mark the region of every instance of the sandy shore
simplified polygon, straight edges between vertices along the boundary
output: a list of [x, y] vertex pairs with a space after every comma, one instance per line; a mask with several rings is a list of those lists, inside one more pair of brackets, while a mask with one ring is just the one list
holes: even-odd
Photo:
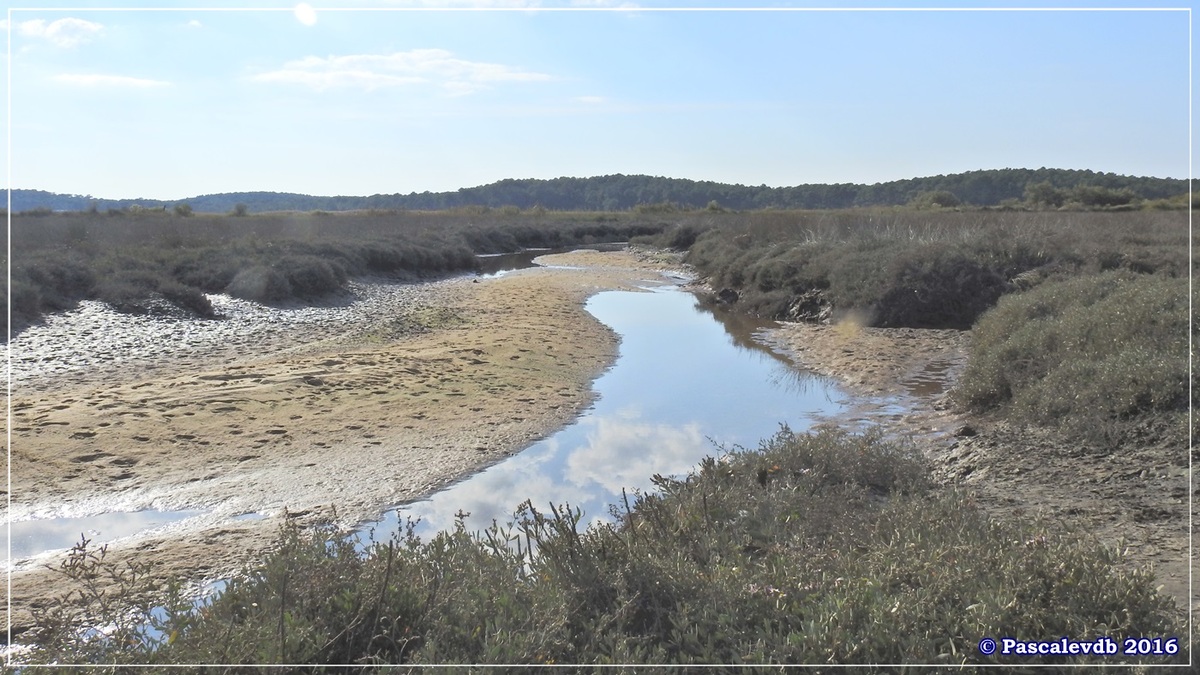
[[[212, 347], [220, 355], [206, 360], [193, 353], [155, 354], [152, 369], [125, 362], [13, 389], [12, 519], [83, 516], [114, 511], [196, 509], [205, 513], [154, 534], [115, 542], [111, 555], [151, 563], [158, 574], [200, 579], [227, 576], [269, 544], [287, 513], [302, 520], [333, 519], [346, 526], [374, 518], [389, 506], [417, 499], [519, 450], [570, 421], [591, 399], [589, 383], [615, 359], [618, 338], [582, 308], [587, 296], [605, 289], [632, 289], [680, 266], [669, 256], [584, 252], [545, 257], [551, 268], [523, 270], [492, 279], [465, 278], [406, 286], [396, 311], [352, 330], [300, 332], [294, 341], [283, 335]], [[12, 620], [18, 629], [29, 624], [29, 609], [64, 591], [61, 578], [38, 561], [15, 561]], [[249, 512], [262, 518], [232, 520]]]
[[[951, 385], [966, 364], [970, 335], [967, 331], [863, 328], [851, 324], [829, 325], [789, 324], [768, 333], [767, 340], [809, 369], [837, 378], [846, 388], [862, 397], [860, 404], [848, 414], [852, 421], [878, 422], [916, 442], [932, 461], [939, 477], [944, 483], [969, 489], [1000, 520], [1017, 515], [1044, 518], [1055, 526], [1079, 532], [1107, 547], [1126, 551], [1125, 563], [1130, 567], [1153, 569], [1163, 592], [1172, 597], [1181, 610], [1200, 611], [1200, 596], [1189, 597], [1188, 496], [1191, 489], [1186, 445], [1157, 442], [1115, 453], [1045, 429], [1020, 428], [995, 419], [956, 412], [944, 392], [922, 389], [940, 376]], [[844, 425], [846, 416], [828, 423]], [[898, 400], [904, 413], [896, 413]]]

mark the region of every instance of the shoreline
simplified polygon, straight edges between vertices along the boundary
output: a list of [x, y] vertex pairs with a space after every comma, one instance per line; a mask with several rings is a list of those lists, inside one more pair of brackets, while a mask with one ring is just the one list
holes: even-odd
[[[416, 500], [512, 454], [569, 423], [592, 399], [591, 382], [616, 359], [618, 337], [583, 309], [585, 300], [599, 290], [632, 289], [680, 267], [671, 256], [583, 252], [542, 257], [551, 267], [515, 271], [491, 280], [462, 277], [429, 285], [405, 285], [396, 314], [375, 317], [374, 325], [310, 344], [270, 343], [269, 352], [197, 368], [191, 356], [141, 379], [129, 368], [106, 369], [107, 382], [13, 391], [13, 517], [83, 515], [115, 509], [197, 509], [208, 513], [150, 534], [123, 539], [111, 547], [110, 558], [148, 562], [162, 576], [208, 579], [227, 577], [269, 545], [286, 517], [306, 523], [331, 520], [344, 528], [374, 518], [394, 506]], [[13, 575], [13, 625], [27, 628], [30, 607], [63, 593], [61, 577], [37, 567]], [[263, 515], [256, 520], [231, 520], [244, 512]]]
[[[1163, 593], [1173, 598], [1181, 614], [1200, 612], [1200, 595], [1189, 596], [1189, 481], [1187, 449], [1164, 442], [1114, 451], [1089, 446], [1052, 429], [1018, 427], [994, 415], [977, 415], [955, 410], [947, 390], [925, 399], [914, 395], [931, 369], [952, 385], [966, 365], [970, 331], [862, 327], [849, 323], [826, 325], [786, 323], [764, 335], [767, 343], [789, 355], [800, 365], [834, 378], [862, 401], [848, 413], [824, 423], [839, 426], [879, 423], [887, 433], [911, 440], [931, 462], [937, 480], [949, 488], [969, 490], [994, 518], [1033, 517], [1045, 519], [1063, 530], [1080, 533], [1111, 550], [1121, 550], [1126, 569], [1153, 569]], [[909, 411], [896, 415], [897, 401]]]

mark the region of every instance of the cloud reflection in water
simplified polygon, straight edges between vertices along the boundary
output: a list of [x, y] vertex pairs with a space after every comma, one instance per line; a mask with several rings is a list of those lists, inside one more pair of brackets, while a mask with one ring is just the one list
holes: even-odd
[[[808, 428], [813, 415], [838, 412], [830, 382], [791, 367], [783, 358], [755, 344], [748, 335], [765, 324], [712, 313], [697, 306], [693, 296], [672, 287], [648, 293], [608, 292], [592, 297], [587, 309], [623, 337], [616, 365], [594, 383], [599, 400], [574, 423], [519, 454], [434, 495], [432, 499], [401, 508], [399, 516], [422, 519], [418, 532], [423, 538], [454, 526], [455, 514], [467, 511], [466, 528], [473, 531], [488, 527], [494, 519], [504, 525], [518, 505], [528, 499], [540, 510], [565, 503], [584, 509], [584, 523], [608, 517], [608, 505], [620, 503], [622, 491], [649, 490], [653, 474], [685, 476], [703, 457], [720, 454], [721, 447], [754, 447], [785, 423], [795, 429]], [[376, 525], [377, 539], [396, 525], [396, 512]]]

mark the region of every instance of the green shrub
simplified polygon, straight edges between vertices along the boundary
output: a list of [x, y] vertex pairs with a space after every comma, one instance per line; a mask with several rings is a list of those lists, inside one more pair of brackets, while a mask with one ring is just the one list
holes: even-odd
[[[475, 663], [508, 664], [853, 664], [857, 663], [1028, 664], [1038, 659], [981, 656], [975, 647], [982, 636], [1058, 637], [1181, 635], [1182, 623], [1173, 603], [1156, 594], [1151, 573], [1125, 570], [1117, 553], [1036, 522], [994, 522], [962, 494], [931, 490], [926, 463], [915, 449], [872, 433], [858, 437], [834, 431], [799, 436], [785, 429], [758, 449], [706, 460], [683, 480], [654, 476], [657, 489], [613, 510], [616, 522], [581, 528], [581, 513], [565, 506], [542, 512], [526, 502], [510, 524], [469, 535], [461, 525], [424, 543], [407, 530], [359, 555], [350, 541], [328, 526], [304, 532], [286, 525], [275, 550], [229, 585], [225, 593], [197, 611], [178, 601], [156, 619], [162, 638], [126, 631], [113, 639], [78, 643], [83, 614], [44, 612], [56, 620], [39, 623], [42, 644], [57, 646], [37, 654], [39, 661], [125, 663], [147, 661], [162, 665], [195, 663], [306, 664], [299, 672], [324, 672], [324, 664]], [[1151, 657], [1152, 663], [1187, 662], [1186, 646], [1175, 658]], [[1082, 657], [1050, 663], [1087, 663]]]
[[[530, 214], [473, 209], [428, 213], [373, 210], [350, 213], [251, 214], [245, 209], [238, 218], [174, 210], [181, 218], [162, 218], [163, 209], [114, 210], [103, 220], [95, 213], [43, 213], [15, 216], [12, 229], [13, 253], [12, 277], [20, 309], [13, 316], [18, 330], [47, 312], [70, 308], [83, 299], [112, 300], [133, 312], [167, 300], [201, 316], [208, 316], [202, 293], [222, 293], [231, 288], [243, 297], [273, 302], [293, 298], [308, 300], [339, 290], [351, 276], [386, 273], [406, 280], [476, 268], [475, 254], [515, 251], [523, 247], [566, 246], [655, 235], [667, 226], [627, 213], [605, 215], [539, 212]], [[153, 279], [129, 279], [130, 270]]]
[[974, 328], [970, 359], [954, 395], [962, 404], [979, 411], [1007, 407], [1017, 418], [1043, 424], [1055, 423], [1095, 440], [1118, 442], [1122, 435], [1118, 424], [1161, 413], [1181, 413], [1187, 411], [1188, 371], [1188, 304], [1186, 279], [1114, 271], [1041, 285], [1026, 293], [1006, 296]]
[[15, 280], [9, 288], [9, 302], [10, 310], [13, 316], [13, 328], [17, 329], [25, 326], [32, 322], [40, 313], [43, 303], [37, 288], [26, 281], [20, 280]]
[[1011, 280], [1036, 269], [1041, 280], [1111, 269], [1184, 276], [1188, 270], [1186, 221], [1178, 214], [1163, 211], [1066, 213], [884, 209], [850, 209], [842, 211], [777, 211], [683, 217], [675, 227], [681, 230], [702, 218], [707, 227], [695, 239], [685, 258], [715, 289], [732, 288], [740, 293], [739, 306], [761, 315], [788, 319], [796, 300], [817, 295], [836, 311], [861, 310], [878, 326], [942, 327], [967, 328], [1002, 295], [1018, 288]]
[[348, 277], [341, 266], [311, 255], [284, 257], [277, 265], [287, 280], [287, 295], [305, 299], [310, 299], [329, 294], [340, 289]]
[[204, 293], [196, 288], [184, 285], [168, 279], [160, 284], [158, 290], [164, 298], [173, 304], [186, 310], [199, 317], [206, 318], [214, 318], [216, 314], [211, 302]]
[[165, 280], [157, 271], [145, 268], [125, 260], [117, 260], [113, 262], [115, 269], [99, 277], [92, 291], [92, 297], [108, 304], [119, 311], [139, 313], [145, 311], [145, 303], [158, 289]]
[[884, 327], [898, 326], [967, 329], [988, 309], [993, 305], [1006, 289], [1008, 283], [996, 270], [980, 262], [967, 252], [934, 246], [928, 246], [898, 255], [890, 262], [888, 286], [880, 295], [874, 309], [874, 325]]
[[261, 302], [273, 302], [283, 300], [291, 296], [292, 291], [290, 283], [285, 273], [275, 268], [262, 265], [257, 265], [242, 270], [237, 273], [224, 291], [234, 297]]

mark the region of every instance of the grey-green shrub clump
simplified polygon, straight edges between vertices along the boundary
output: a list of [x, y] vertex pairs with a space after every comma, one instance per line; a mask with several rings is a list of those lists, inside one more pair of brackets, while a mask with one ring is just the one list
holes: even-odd
[[119, 211], [105, 217], [97, 212], [17, 215], [12, 222], [12, 328], [19, 331], [49, 312], [70, 308], [83, 299], [101, 300], [124, 312], [175, 311], [211, 319], [215, 313], [205, 294], [224, 293], [259, 302], [308, 301], [343, 290], [348, 279], [366, 274], [414, 279], [470, 270], [477, 266], [476, 254], [516, 251], [526, 247], [554, 247], [617, 241], [660, 232], [666, 225], [624, 213], [620, 218], [577, 213], [531, 214], [466, 210], [433, 213], [382, 211], [343, 213], [271, 213], [232, 218], [205, 213], [174, 217], [161, 210], [142, 210], [135, 212]]
[[[615, 522], [582, 528], [578, 510], [521, 506], [510, 525], [471, 535], [461, 527], [425, 543], [405, 533], [362, 554], [332, 529], [285, 529], [276, 550], [201, 611], [178, 610], [159, 621], [163, 636], [156, 641], [113, 635], [100, 653], [45, 634], [61, 651], [38, 655], [43, 659], [157, 663], [164, 672], [184, 663], [307, 664], [300, 672], [325, 672], [325, 664], [355, 664], [364, 669], [383, 664], [584, 664], [587, 672], [602, 664], [974, 664], [1085, 663], [1089, 660], [982, 656], [976, 646], [983, 636], [1034, 639], [1181, 635], [1183, 629], [1172, 602], [1155, 593], [1151, 573], [1124, 569], [1117, 553], [1035, 523], [996, 523], [960, 493], [930, 489], [926, 464], [913, 448], [872, 434], [858, 436], [832, 431], [800, 436], [785, 429], [757, 450], [706, 460], [685, 480], [655, 476], [658, 489], [614, 510]], [[1172, 657], [1148, 657], [1146, 663], [1187, 662], [1185, 645]], [[58, 636], [75, 634], [50, 621]]]
[[1029, 292], [1008, 296], [980, 320], [973, 332], [970, 360], [955, 394], [962, 403], [979, 411], [1005, 407], [1019, 420], [1062, 426], [1068, 431], [1102, 441], [1119, 442], [1123, 433], [1121, 424], [1138, 418], [1185, 413], [1188, 405], [1188, 279], [1114, 272], [1043, 284]]
[[816, 320], [829, 314], [815, 311], [818, 304], [835, 314], [853, 310], [867, 317], [871, 326], [967, 329], [1003, 295], [1027, 287], [1021, 275], [1034, 275], [1037, 282], [1118, 269], [1183, 277], [1188, 273], [1188, 231], [1185, 213], [1148, 211], [1120, 213], [963, 211], [943, 209], [851, 209], [840, 211], [764, 211], [745, 213], [704, 213], [681, 217], [659, 236], [641, 238], [640, 242], [688, 250], [686, 258], [716, 291], [729, 287], [738, 292], [737, 308], [762, 316], [790, 320]]

